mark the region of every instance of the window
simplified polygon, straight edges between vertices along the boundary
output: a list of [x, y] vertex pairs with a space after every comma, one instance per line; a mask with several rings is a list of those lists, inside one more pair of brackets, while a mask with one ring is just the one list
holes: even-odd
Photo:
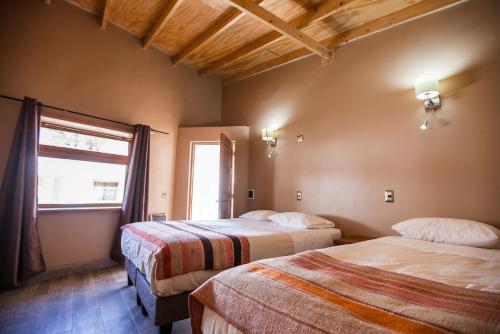
[[97, 199], [100, 201], [116, 201], [118, 198], [119, 182], [102, 182], [94, 181], [94, 190], [97, 194]]
[[42, 117], [38, 163], [38, 202], [40, 207], [83, 207], [106, 206], [120, 206], [122, 202], [131, 134], [123, 132], [47, 117]]

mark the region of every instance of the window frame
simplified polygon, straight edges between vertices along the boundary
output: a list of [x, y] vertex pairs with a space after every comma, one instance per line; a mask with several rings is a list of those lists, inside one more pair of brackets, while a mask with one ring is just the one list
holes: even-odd
[[[103, 138], [123, 141], [128, 142], [128, 156], [108, 153], [89, 151], [54, 146], [42, 144], [39, 144], [37, 159], [40, 157], [95, 162], [121, 165], [125, 165], [127, 174], [131, 151], [132, 137], [121, 136], [94, 131], [76, 128], [69, 126], [42, 121], [40, 127], [59, 130], [66, 131]], [[37, 205], [40, 212], [57, 212], [102, 210], [117, 210], [122, 208], [123, 200], [119, 203], [66, 203], [62, 204], [58, 203], [43, 204], [39, 204], [37, 198]], [[57, 115], [43, 113], [42, 115], [51, 118], [112, 130], [117, 130], [117, 127], [110, 127], [94, 122], [86, 122], [85, 120], [69, 117], [61, 117]], [[132, 134], [130, 130], [118, 129], [122, 132]]]

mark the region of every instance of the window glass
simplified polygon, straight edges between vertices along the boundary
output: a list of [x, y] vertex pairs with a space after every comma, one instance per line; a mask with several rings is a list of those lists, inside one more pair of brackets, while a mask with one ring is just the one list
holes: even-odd
[[77, 150], [81, 150], [113, 154], [127, 156], [128, 154], [128, 142], [119, 140], [88, 135], [78, 133], [64, 130], [41, 127], [40, 132], [40, 144], [45, 145], [68, 148]]
[[118, 197], [118, 194], [119, 182], [106, 182], [94, 181], [93, 185], [94, 191], [97, 195], [97, 199], [100, 201], [116, 201]]
[[38, 204], [72, 204], [121, 203], [123, 199], [123, 193], [126, 170], [126, 165], [63, 159], [44, 157], [38, 157]]

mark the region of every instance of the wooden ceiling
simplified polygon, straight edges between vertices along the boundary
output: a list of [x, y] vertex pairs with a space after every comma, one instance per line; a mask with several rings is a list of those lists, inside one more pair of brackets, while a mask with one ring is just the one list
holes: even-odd
[[103, 28], [110, 23], [120, 27], [141, 39], [144, 48], [154, 46], [169, 56], [174, 64], [184, 63], [193, 67], [203, 76], [214, 75], [220, 77], [226, 85], [312, 54], [317, 54], [325, 64], [334, 61], [334, 48], [353, 40], [454, 4], [464, 0], [191, 0], [65, 0], [79, 7], [100, 16]]

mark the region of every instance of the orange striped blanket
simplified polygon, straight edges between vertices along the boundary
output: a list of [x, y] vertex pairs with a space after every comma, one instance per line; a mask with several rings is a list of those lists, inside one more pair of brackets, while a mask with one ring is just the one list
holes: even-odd
[[135, 241], [148, 249], [152, 250], [156, 260], [155, 273], [157, 279], [164, 279], [183, 274], [201, 270], [221, 270], [249, 262], [250, 250], [248, 239], [244, 236], [218, 231], [217, 228], [185, 221], [176, 221], [174, 222], [141, 222], [126, 225], [122, 227], [123, 231], [129, 233]]
[[383, 333], [391, 332], [414, 333], [500, 333], [500, 294], [457, 287], [375, 268], [347, 263], [315, 251], [309, 251], [300, 254], [255, 262], [223, 272], [209, 280], [190, 295], [189, 303], [193, 333], [200, 333], [204, 306], [208, 307], [243, 333]]

